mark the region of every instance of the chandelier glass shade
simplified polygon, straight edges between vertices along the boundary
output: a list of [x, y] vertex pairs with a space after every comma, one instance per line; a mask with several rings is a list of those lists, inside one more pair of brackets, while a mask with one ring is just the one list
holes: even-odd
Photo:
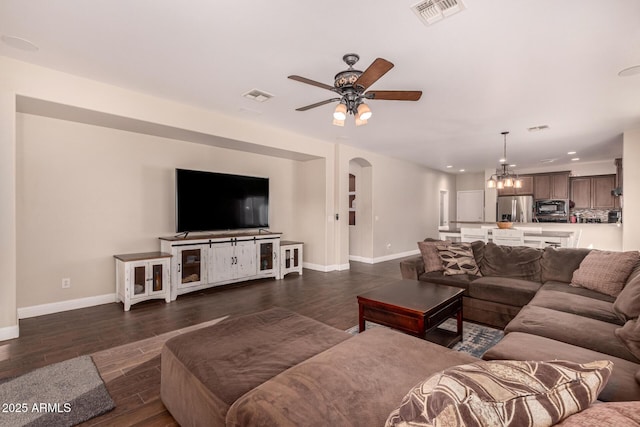
[[368, 119], [372, 116], [372, 112], [368, 105], [363, 102], [361, 98], [357, 97], [353, 99], [349, 96], [345, 96], [337, 106], [333, 113], [333, 124], [337, 126], [344, 126], [344, 122], [348, 114], [354, 115], [356, 127], [367, 124]]
[[507, 160], [506, 147], [506, 136], [510, 132], [506, 131], [501, 133], [504, 138], [504, 149], [503, 156], [500, 160], [501, 166], [496, 169], [496, 173], [491, 176], [487, 181], [487, 188], [495, 188], [499, 189], [508, 188], [522, 188], [522, 183], [517, 174], [509, 169]]

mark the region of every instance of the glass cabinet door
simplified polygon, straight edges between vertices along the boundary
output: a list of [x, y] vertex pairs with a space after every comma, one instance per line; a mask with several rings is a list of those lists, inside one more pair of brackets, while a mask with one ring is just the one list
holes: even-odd
[[152, 292], [161, 292], [164, 290], [163, 275], [163, 264], [152, 264], [151, 268], [152, 278]]
[[141, 265], [133, 267], [133, 296], [145, 295], [147, 294], [146, 279], [146, 269], [145, 265]]
[[260, 243], [260, 262], [259, 267], [260, 271], [272, 270], [274, 268], [273, 264], [274, 258], [273, 253], [274, 255], [274, 247], [273, 243]]
[[181, 269], [180, 274], [182, 284], [186, 284], [194, 282], [200, 282], [202, 278], [201, 261], [202, 253], [202, 249], [183, 249], [181, 252]]

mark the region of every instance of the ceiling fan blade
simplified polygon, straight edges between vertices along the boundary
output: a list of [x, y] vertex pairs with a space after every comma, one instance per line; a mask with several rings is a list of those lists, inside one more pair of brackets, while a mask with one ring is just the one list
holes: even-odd
[[359, 77], [354, 84], [355, 87], [365, 90], [374, 83], [391, 69], [394, 67], [394, 64], [386, 60], [381, 58], [377, 58]]
[[334, 91], [335, 89], [333, 86], [322, 83], [303, 77], [295, 75], [291, 75], [287, 78], [297, 81], [325, 89]]
[[418, 101], [421, 97], [423, 91], [389, 91], [384, 90], [380, 91], [370, 91], [365, 93], [365, 98], [369, 99], [380, 100], [388, 100], [411, 101]]
[[330, 99], [313, 104], [302, 107], [296, 109], [296, 111], [304, 111], [317, 107], [333, 102], [338, 101], [342, 98], [333, 98], [331, 99]]

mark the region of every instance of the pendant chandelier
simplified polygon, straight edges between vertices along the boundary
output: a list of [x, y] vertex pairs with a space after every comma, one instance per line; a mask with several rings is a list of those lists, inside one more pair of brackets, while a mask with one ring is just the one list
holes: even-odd
[[499, 189], [508, 188], [522, 188], [522, 182], [516, 173], [508, 169], [507, 154], [506, 155], [507, 147], [506, 137], [510, 133], [506, 131], [501, 133], [504, 138], [504, 147], [503, 156], [500, 160], [501, 166], [496, 169], [496, 173], [491, 176], [487, 182], [487, 188], [495, 188]]

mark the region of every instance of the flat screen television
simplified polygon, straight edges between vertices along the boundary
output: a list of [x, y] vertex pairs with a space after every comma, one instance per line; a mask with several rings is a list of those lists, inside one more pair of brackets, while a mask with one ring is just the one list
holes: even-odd
[[269, 224], [268, 217], [269, 195], [269, 179], [265, 178], [181, 169], [176, 169], [176, 231], [180, 233], [202, 231], [233, 230], [255, 228], [267, 228]]

